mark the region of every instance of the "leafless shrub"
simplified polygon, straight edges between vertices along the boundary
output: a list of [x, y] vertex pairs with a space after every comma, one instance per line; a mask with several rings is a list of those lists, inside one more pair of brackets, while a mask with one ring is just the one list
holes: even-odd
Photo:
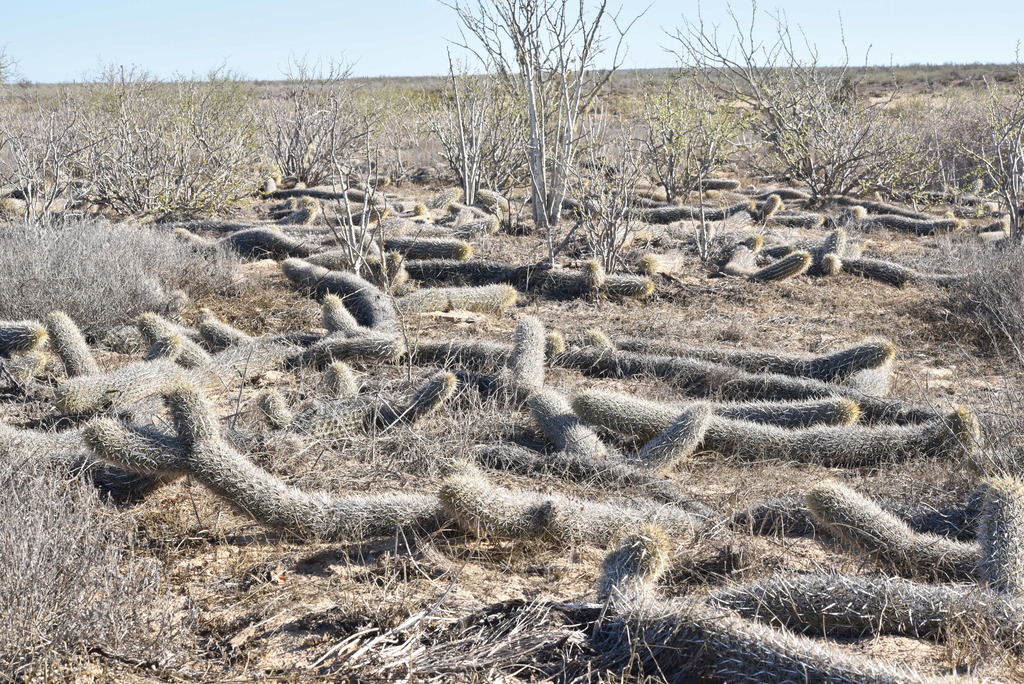
[[370, 115], [356, 106], [356, 87], [350, 79], [351, 66], [336, 62], [310, 64], [303, 60], [293, 59], [286, 72], [286, 83], [268, 89], [265, 105], [267, 124], [267, 153], [283, 174], [292, 176], [311, 186], [326, 183], [335, 172], [334, 160], [347, 158], [364, 144], [370, 127]]
[[464, 191], [466, 204], [474, 204], [477, 190], [484, 186], [503, 193], [522, 177], [526, 161], [525, 123], [520, 102], [511, 97], [493, 74], [472, 74], [450, 62], [449, 80], [446, 88], [433, 110], [428, 124], [431, 132], [441, 143], [443, 157]]
[[[607, 0], [602, 0], [588, 13], [583, 2], [578, 4], [567, 0], [503, 0], [473, 4], [457, 1], [446, 3], [456, 11], [462, 25], [480, 46], [475, 51], [483, 65], [493, 66], [512, 95], [520, 97], [525, 104], [528, 142], [526, 150], [531, 182], [532, 212], [536, 226], [547, 234], [549, 261], [554, 262], [556, 243], [552, 230], [557, 228], [576, 153], [581, 118], [622, 61], [623, 38], [630, 25], [620, 26], [615, 15], [609, 13]], [[602, 71], [595, 68], [595, 60], [606, 48], [605, 30], [610, 22], [616, 29], [618, 40], [613, 51], [610, 69]]]
[[5, 49], [0, 49], [0, 84], [6, 83], [14, 73], [14, 62], [6, 53]]
[[257, 182], [260, 159], [258, 132], [248, 87], [227, 71], [215, 71], [204, 79], [179, 79], [172, 83], [160, 82], [141, 70], [108, 67], [96, 82], [83, 87], [81, 106], [85, 120], [82, 129], [91, 144], [78, 172], [89, 183], [88, 198], [92, 203], [126, 216], [156, 216], [223, 213], [251, 194]]
[[999, 195], [1009, 215], [1011, 236], [1016, 240], [1022, 236], [1024, 212], [1024, 73], [1018, 65], [1016, 78], [1009, 90], [994, 82], [988, 82], [989, 101], [985, 109], [985, 138], [980, 147], [970, 151], [972, 155], [980, 163], [993, 187]]
[[932, 191], [962, 193], [972, 188], [986, 176], [983, 166], [969, 151], [979, 149], [985, 137], [985, 116], [983, 99], [974, 91], [955, 91], [939, 95], [916, 96], [898, 99], [893, 105], [894, 120], [911, 128], [910, 144], [913, 149], [914, 161], [905, 168], [904, 188], [912, 198], [919, 191]]
[[637, 219], [629, 197], [642, 178], [644, 170], [643, 160], [628, 125], [600, 111], [594, 111], [587, 116], [582, 127], [586, 142], [580, 153], [576, 182], [583, 199], [583, 206], [578, 217], [578, 224], [583, 233], [588, 249], [607, 272], [621, 269], [621, 252], [631, 241], [642, 224]]
[[65, 481], [53, 474], [25, 469], [25, 465], [5, 460], [0, 463], [0, 486], [6, 494], [0, 499], [0, 554], [5, 566], [0, 581], [0, 605], [4, 605], [4, 618], [0, 623], [0, 678], [7, 682], [51, 678], [68, 660], [93, 648], [113, 656], [155, 662], [163, 661], [183, 625], [174, 625], [172, 602], [160, 586], [157, 564], [137, 558], [132, 551], [133, 531], [111, 512], [102, 509], [93, 489], [78, 481]]
[[[365, 276], [371, 275], [370, 261], [375, 257], [383, 256], [383, 235], [379, 219], [387, 207], [382, 193], [377, 190], [375, 182], [381, 154], [380, 150], [372, 148], [368, 138], [361, 163], [348, 165], [336, 157], [331, 160], [338, 186], [341, 191], [340, 198], [332, 202], [336, 218], [329, 219], [340, 248], [345, 251], [348, 262], [354, 265], [354, 270]], [[350, 191], [359, 187], [364, 194], [362, 202], [358, 203], [349, 198]], [[379, 283], [390, 291], [390, 283]]]
[[64, 226], [0, 226], [0, 319], [41, 318], [55, 308], [64, 311], [86, 331], [94, 333], [128, 322], [141, 312], [149, 310], [164, 310], [172, 299], [172, 291], [180, 289], [194, 297], [213, 291], [221, 291], [232, 287], [235, 258], [227, 255], [202, 252], [176, 240], [169, 232], [148, 226], [106, 224], [102, 222], [85, 221]]
[[373, 137], [374, 143], [381, 151], [381, 163], [378, 171], [387, 175], [395, 184], [399, 184], [407, 178], [415, 167], [420, 165], [423, 142], [426, 137], [419, 113], [426, 108], [425, 98], [422, 93], [406, 89], [377, 87], [371, 94], [376, 104], [378, 115]]
[[75, 175], [92, 143], [83, 124], [82, 112], [72, 93], [63, 89], [55, 99], [46, 99], [36, 94], [29, 102], [15, 104], [5, 97], [0, 110], [0, 184], [13, 187], [21, 192], [26, 206], [25, 217], [28, 222], [37, 221], [50, 214], [76, 204], [85, 196], [85, 184]]
[[706, 75], [696, 71], [684, 71], [666, 82], [649, 84], [642, 92], [638, 115], [643, 131], [640, 141], [645, 158], [658, 182], [665, 188], [667, 201], [672, 201], [697, 187], [699, 181], [728, 162], [733, 146], [744, 122], [742, 113], [716, 98]]
[[815, 198], [890, 185], [892, 176], [901, 172], [910, 155], [900, 128], [886, 125], [886, 105], [896, 92], [893, 86], [885, 98], [868, 99], [858, 88], [863, 72], [850, 67], [848, 56], [839, 67], [823, 67], [814, 46], [807, 45], [807, 56], [802, 56], [783, 14], [767, 15], [775, 34], [765, 41], [757, 36], [757, 27], [763, 19], [754, 3], [749, 25], [743, 26], [738, 16], [730, 11], [735, 35], [721, 36], [716, 27], [707, 26], [699, 15], [696, 22], [687, 21], [677, 34], [682, 62], [716, 75], [717, 84], [726, 96], [751, 108], [756, 115], [751, 121], [782, 172], [806, 184]]

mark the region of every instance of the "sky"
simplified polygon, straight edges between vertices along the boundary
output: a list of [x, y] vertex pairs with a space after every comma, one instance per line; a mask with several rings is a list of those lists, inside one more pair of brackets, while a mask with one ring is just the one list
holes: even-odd
[[[447, 72], [447, 52], [460, 37], [456, 13], [438, 0], [304, 0], [295, 4], [257, 0], [176, 0], [172, 2], [116, 2], [109, 0], [38, 0], [27, 2], [5, 0], [0, 25], [0, 45], [16, 64], [17, 78], [38, 82], [64, 82], [84, 80], [104, 65], [136, 66], [162, 78], [203, 73], [222, 65], [255, 80], [282, 79], [291, 57], [354, 63], [354, 75], [367, 77], [436, 75]], [[828, 0], [761, 0], [757, 28], [772, 26], [763, 11], [784, 10], [790, 27], [800, 27], [818, 49], [822, 62], [835, 64], [843, 58], [842, 34], [853, 64], [972, 63], [1011, 63], [1024, 33], [1024, 2], [1007, 0], [974, 2], [871, 0], [836, 2]], [[643, 12], [628, 34], [624, 68], [674, 67], [678, 59], [669, 51], [678, 47], [672, 36], [685, 20], [696, 20], [699, 3], [687, 0], [610, 0], [609, 7], [621, 8], [621, 16], [631, 18]], [[732, 34], [724, 4], [711, 0], [701, 6], [707, 24], [720, 24], [723, 36]], [[732, 3], [737, 15], [749, 24], [752, 4], [743, 0]]]

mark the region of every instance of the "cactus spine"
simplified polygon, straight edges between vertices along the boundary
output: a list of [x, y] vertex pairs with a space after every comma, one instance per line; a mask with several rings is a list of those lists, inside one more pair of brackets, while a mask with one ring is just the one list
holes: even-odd
[[908, 402], [882, 399], [863, 394], [854, 388], [816, 380], [776, 374], [750, 373], [732, 366], [695, 359], [661, 356], [591, 347], [571, 348], [552, 360], [553, 364], [579, 370], [586, 374], [598, 377], [627, 377], [637, 375], [649, 375], [664, 378], [686, 395], [732, 401], [784, 401], [832, 398], [845, 396], [855, 400], [861, 408], [861, 416], [869, 423], [892, 422], [900, 424], [913, 424], [937, 419], [942, 415], [931, 407], [912, 404]]
[[491, 341], [470, 339], [472, 340], [454, 340], [438, 342], [431, 341], [419, 342], [412, 352], [416, 364], [457, 365], [484, 372], [493, 372], [505, 366], [511, 357], [513, 350], [511, 345]]
[[999, 639], [1015, 644], [1024, 630], [1024, 609], [1010, 598], [969, 585], [930, 585], [899, 578], [868, 576], [853, 576], [836, 573], [805, 574], [777, 575], [763, 580], [718, 591], [709, 598], [709, 603], [733, 610], [745, 617], [806, 634], [845, 638], [872, 635], [899, 635], [940, 640], [953, 631], [971, 624], [974, 634], [992, 628]]
[[711, 407], [705, 404], [697, 404], [680, 413], [669, 427], [642, 447], [636, 458], [645, 466], [658, 472], [667, 470], [694, 453], [702, 442], [711, 417]]
[[953, 218], [949, 219], [939, 218], [914, 218], [892, 214], [880, 214], [862, 218], [861, 223], [865, 226], [875, 226], [908, 232], [921, 236], [960, 230], [963, 224], [961, 220]]
[[396, 252], [408, 259], [443, 259], [466, 260], [472, 256], [472, 245], [462, 240], [449, 238], [399, 237], [394, 237], [384, 240], [384, 249], [389, 252]]
[[876, 503], [835, 481], [825, 481], [811, 489], [806, 496], [811, 513], [837, 537], [872, 556], [876, 561], [900, 574], [915, 577], [935, 577], [946, 580], [970, 581], [975, 577], [979, 560], [978, 546], [934, 535], [917, 533], [901, 520], [880, 508]]
[[764, 202], [759, 205], [753, 215], [757, 222], [764, 223], [774, 216], [777, 212], [785, 209], [782, 198], [777, 194], [771, 194]]
[[129, 406], [149, 396], [165, 393], [182, 381], [186, 372], [172, 361], [161, 361], [139, 362], [128, 365], [105, 374], [85, 376], [70, 379], [58, 386], [55, 392], [56, 406], [67, 415], [90, 414], [108, 409]]
[[0, 358], [14, 353], [31, 351], [39, 348], [47, 341], [48, 333], [44, 326], [35, 321], [24, 321], [14, 322], [0, 321]]
[[244, 258], [254, 259], [298, 257], [303, 258], [310, 255], [312, 251], [309, 245], [303, 241], [284, 234], [279, 228], [260, 226], [238, 231], [223, 239], [220, 243], [235, 251]]
[[809, 252], [798, 251], [780, 259], [774, 263], [749, 274], [746, 278], [753, 282], [775, 282], [800, 275], [807, 271], [811, 264], [812, 256]]
[[497, 444], [478, 448], [475, 453], [476, 461], [485, 467], [507, 471], [527, 476], [534, 475], [545, 475], [604, 488], [635, 488], [651, 499], [679, 506], [703, 518], [712, 517], [712, 511], [691, 497], [686, 496], [671, 482], [659, 478], [649, 471], [610, 457], [602, 458], [576, 454], [566, 451], [540, 453], [512, 444]]
[[683, 220], [699, 220], [714, 221], [723, 221], [732, 216], [742, 213], [752, 213], [757, 211], [756, 204], [752, 201], [744, 201], [736, 204], [720, 208], [707, 206], [675, 206], [661, 207], [638, 212], [640, 220], [648, 223], [659, 224], [667, 224]]
[[500, 226], [500, 221], [497, 216], [493, 216], [475, 220], [460, 224], [452, 228], [451, 232], [452, 236], [458, 239], [463, 240], [496, 233]]
[[967, 409], [957, 409], [943, 419], [917, 425], [899, 426], [890, 425], [837, 427], [819, 426], [796, 430], [712, 416], [707, 422], [702, 443], [702, 448], [743, 460], [777, 459], [844, 467], [868, 466], [899, 462], [920, 457], [941, 457], [956, 459], [967, 457], [975, 451], [979, 436], [978, 419]]
[[572, 410], [564, 395], [550, 388], [543, 388], [533, 392], [527, 400], [527, 405], [544, 434], [558, 450], [578, 455], [603, 457], [606, 453], [606, 448], [594, 431], [582, 423]]
[[329, 364], [324, 373], [322, 383], [325, 393], [335, 398], [345, 398], [357, 396], [359, 389], [359, 385], [350, 367], [343, 362], [336, 361]]
[[99, 373], [100, 369], [93, 356], [80, 330], [70, 317], [59, 311], [53, 311], [44, 320], [49, 336], [51, 345], [56, 353], [63, 363], [68, 377], [74, 377]]
[[545, 351], [547, 342], [542, 324], [535, 316], [525, 316], [517, 324], [512, 352], [509, 362], [509, 372], [513, 385], [527, 393], [534, 390], [539, 390], [544, 386], [545, 374]]
[[332, 271], [309, 263], [301, 259], [286, 259], [281, 264], [282, 272], [298, 287], [309, 291], [321, 298], [328, 294], [334, 294], [340, 297], [360, 326], [372, 329], [381, 334], [397, 335], [399, 328], [397, 312], [388, 296], [379, 288], [356, 274], [340, 271]]
[[432, 209], [447, 210], [452, 204], [461, 203], [464, 199], [464, 193], [461, 187], [454, 187], [442, 191], [432, 199], [429, 205]]
[[635, 532], [624, 537], [617, 548], [605, 557], [602, 567], [602, 573], [598, 590], [598, 598], [602, 601], [627, 601], [640, 599], [652, 592], [653, 587], [668, 568], [669, 557], [671, 550], [671, 542], [663, 530], [653, 525], [643, 525]]
[[442, 371], [438, 371], [429, 376], [419, 388], [405, 401], [395, 406], [384, 405], [378, 409], [376, 421], [378, 427], [385, 428], [400, 422], [412, 424], [435, 410], [449, 400], [455, 392], [458, 384], [454, 374]]
[[662, 526], [667, 534], [688, 538], [694, 533], [694, 522], [690, 514], [675, 508], [639, 503], [634, 506], [608, 504], [528, 491], [514, 492], [492, 485], [472, 466], [464, 466], [443, 481], [438, 495], [444, 508], [465, 531], [484, 537], [544, 540], [555, 544], [584, 543], [606, 546], [625, 534], [635, 533], [648, 523]]
[[61, 432], [48, 432], [17, 428], [0, 421], [0, 457], [15, 463], [25, 459], [30, 463], [59, 464], [70, 465], [74, 458], [83, 452], [82, 434], [80, 430], [69, 430]]
[[980, 571], [983, 579], [992, 589], [1019, 597], [1024, 597], [1024, 482], [1013, 474], [985, 479], [983, 483], [982, 504], [978, 538], [981, 545], [981, 556]]
[[611, 274], [606, 276], [599, 291], [603, 294], [614, 297], [623, 298], [646, 298], [653, 292], [655, 285], [651, 278], [631, 275]]
[[360, 326], [345, 306], [341, 298], [334, 294], [326, 294], [321, 301], [321, 311], [323, 323], [329, 334], [337, 334], [343, 337], [353, 337], [368, 334], [369, 330]]
[[44, 375], [52, 357], [48, 354], [38, 349], [30, 352], [22, 353], [10, 359], [0, 358], [0, 377], [8, 375], [18, 386], [23, 387], [30, 385], [39, 377]]
[[399, 528], [436, 528], [439, 518], [438, 502], [434, 497], [411, 494], [394, 494], [336, 497], [320, 493], [308, 493], [288, 485], [260, 468], [236, 451], [225, 441], [218, 420], [203, 397], [192, 387], [180, 386], [167, 397], [181, 449], [148, 450], [143, 458], [138, 450], [120, 448], [125, 442], [111, 437], [136, 432], [129, 427], [110, 421], [91, 424], [85, 430], [86, 443], [101, 457], [129, 468], [150, 471], [186, 472], [239, 509], [264, 524], [303, 538], [352, 539], [390, 534]]
[[315, 368], [323, 368], [335, 361], [354, 360], [381, 360], [386, 361], [395, 360], [405, 352], [402, 342], [393, 337], [376, 334], [368, 334], [360, 337], [343, 337], [336, 335], [328, 336], [308, 349], [290, 357], [288, 365], [295, 366], [309, 365]]
[[294, 420], [294, 416], [283, 395], [277, 390], [272, 389], [261, 392], [257, 399], [257, 407], [261, 413], [268, 421], [271, 427], [276, 430], [283, 430]]
[[137, 318], [136, 325], [143, 336], [150, 345], [169, 350], [174, 350], [174, 354], [153, 355], [170, 359], [186, 368], [196, 368], [210, 363], [210, 356], [197, 344], [187, 337], [181, 334], [178, 327], [154, 313], [144, 313]]
[[566, 351], [566, 343], [564, 337], [560, 331], [548, 331], [545, 336], [545, 355], [546, 359], [550, 359], [555, 356]]
[[840, 382], [863, 370], [884, 367], [895, 358], [896, 346], [885, 340], [864, 343], [819, 356], [797, 355], [764, 350], [727, 350], [658, 342], [641, 338], [618, 337], [613, 341], [616, 348], [628, 351], [695, 358], [730, 365], [755, 373], [774, 373], [804, 377], [830, 382]]
[[965, 280], [966, 276], [955, 274], [926, 274], [909, 267], [889, 261], [878, 259], [858, 257], [842, 259], [842, 269], [849, 273], [876, 280], [895, 287], [901, 287], [909, 282], [929, 282], [942, 286], [955, 285]]
[[517, 291], [509, 285], [496, 284], [474, 287], [430, 288], [411, 293], [397, 300], [398, 309], [406, 313], [415, 313], [433, 311], [463, 310], [488, 313], [498, 313], [514, 305], [518, 297]]
[[698, 666], [717, 681], [758, 684], [795, 684], [809, 682], [828, 684], [938, 684], [939, 680], [923, 676], [907, 668], [845, 651], [833, 645], [743, 619], [724, 609], [708, 606], [694, 599], [683, 599], [669, 602], [659, 602], [648, 608], [631, 608], [623, 611], [616, 625], [621, 649], [640, 659], [646, 673], [694, 673]]
[[595, 328], [585, 330], [582, 341], [585, 346], [602, 347], [614, 349], [615, 347], [611, 339], [607, 334], [600, 330]]
[[254, 338], [240, 330], [223, 322], [209, 309], [202, 309], [197, 329], [203, 340], [212, 351], [221, 351], [235, 345], [254, 342]]

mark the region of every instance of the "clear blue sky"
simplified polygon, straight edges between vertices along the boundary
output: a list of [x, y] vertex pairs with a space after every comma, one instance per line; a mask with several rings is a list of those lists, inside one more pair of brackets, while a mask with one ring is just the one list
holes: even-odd
[[[279, 79], [291, 53], [313, 59], [343, 57], [356, 63], [356, 75], [424, 75], [445, 73], [447, 40], [459, 38], [455, 13], [435, 0], [306, 0], [291, 3], [256, 0], [189, 0], [128, 2], [68, 0], [5, 1], [0, 22], [0, 44], [18, 64], [19, 77], [37, 82], [77, 81], [103, 63], [138, 66], [165, 78], [176, 73], [202, 73], [222, 63], [255, 79]], [[1024, 2], [978, 0], [967, 4], [942, 0], [887, 1], [765, 0], [761, 9], [784, 9], [792, 26], [799, 24], [818, 46], [825, 61], [835, 61], [842, 54], [838, 47], [840, 10], [852, 61], [862, 63], [868, 47], [871, 64], [1011, 62], [1024, 33]], [[636, 14], [650, 3], [651, 7], [629, 35], [626, 67], [661, 67], [674, 65], [674, 59], [662, 49], [673, 44], [664, 32], [681, 25], [683, 16], [696, 17], [697, 2], [686, 0], [624, 0], [623, 14]], [[709, 0], [704, 3], [705, 19], [723, 21], [723, 4]], [[742, 0], [732, 3], [741, 16], [749, 16], [750, 4]]]

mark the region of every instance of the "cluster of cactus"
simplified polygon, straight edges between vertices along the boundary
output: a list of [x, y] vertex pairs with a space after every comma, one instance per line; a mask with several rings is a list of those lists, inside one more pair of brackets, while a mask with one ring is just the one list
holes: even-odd
[[185, 379], [210, 391], [223, 390], [247, 377], [252, 377], [280, 367], [295, 353], [295, 347], [286, 341], [264, 340], [253, 338], [221, 322], [208, 312], [202, 313], [199, 332], [150, 313], [141, 314], [136, 321], [139, 331], [149, 349], [144, 359], [103, 373], [96, 363], [80, 332], [71, 320], [59, 312], [54, 312], [46, 318], [56, 352], [65, 367], [68, 378], [54, 389], [55, 404], [65, 414], [74, 416], [127, 408], [150, 396], [166, 392], [168, 388]]
[[266, 525], [300, 537], [326, 539], [346, 539], [393, 533], [397, 529], [436, 529], [442, 518], [436, 497], [403, 493], [341, 497], [303, 491], [291, 486], [257, 466], [231, 446], [209, 404], [198, 390], [186, 383], [172, 388], [167, 394], [167, 403], [176, 428], [174, 437], [107, 418], [96, 418], [84, 427], [84, 441], [97, 456], [127, 469], [148, 473], [189, 474], [231, 504]]
[[[962, 681], [926, 676], [910, 668], [868, 658], [821, 637], [846, 639], [878, 635], [896, 635], [940, 641], [951, 638], [991, 639], [1015, 652], [1024, 647], [1024, 606], [1016, 589], [1001, 582], [1012, 572], [1019, 578], [1022, 481], [1011, 478], [983, 483], [990, 503], [979, 528], [980, 537], [988, 525], [1002, 528], [996, 535], [1009, 543], [998, 549], [958, 544], [942, 538], [924, 539], [843, 486], [830, 482], [815, 488], [807, 495], [812, 507], [825, 506], [833, 533], [885, 559], [888, 566], [946, 580], [991, 582], [988, 588], [970, 584], [931, 584], [885, 576], [852, 576], [836, 572], [778, 573], [766, 578], [713, 591], [710, 595], [671, 600], [657, 599], [655, 583], [665, 570], [666, 539], [649, 528], [626, 537], [606, 558], [597, 595], [612, 610], [596, 646], [614, 661], [639, 665], [643, 673], [686, 672], [688, 676], [706, 674], [722, 681], [901, 682]], [[1003, 563], [1004, 552], [1017, 564], [1011, 572]]]
[[[498, 311], [514, 303], [517, 290], [506, 284], [421, 290], [397, 299], [386, 295], [403, 263], [384, 254], [368, 278], [292, 257], [281, 264], [286, 277], [319, 297], [326, 333], [270, 340], [253, 337], [202, 311], [195, 331], [149, 313], [136, 322], [149, 348], [147, 359], [103, 373], [74, 322], [59, 312], [35, 322], [0, 323], [0, 357], [28, 358], [49, 341], [69, 376], [53, 392], [59, 409], [72, 417], [135, 406], [151, 395], [163, 396], [174, 427], [171, 435], [132, 423], [125, 415], [92, 417], [81, 430], [45, 434], [0, 424], [0, 454], [31, 453], [68, 463], [89, 448], [88, 463], [98, 458], [160, 483], [188, 474], [230, 504], [268, 526], [302, 538], [345, 540], [454, 526], [481, 537], [614, 547], [604, 562], [597, 595], [611, 615], [595, 634], [631, 651], [645, 670], [711, 676], [728, 681], [928, 682], [914, 671], [856, 655], [814, 636], [835, 637], [892, 634], [939, 640], [965, 625], [992, 629], [998, 639], [1019, 645], [1023, 636], [1024, 483], [1006, 474], [981, 482], [976, 543], [924, 532], [867, 498], [831, 480], [816, 485], [800, 503], [808, 528], [867, 553], [885, 570], [902, 576], [971, 584], [930, 585], [902, 578], [829, 574], [782, 575], [669, 602], [653, 597], [678, 542], [695, 543], [698, 531], [717, 536], [728, 521], [661, 474], [701, 449], [742, 460], [778, 459], [827, 466], [870, 466], [918, 457], [961, 460], [979, 448], [980, 430], [976, 416], [963, 408], [946, 413], [865, 392], [862, 374], [888, 375], [895, 351], [888, 342], [872, 342], [818, 356], [710, 349], [610, 337], [596, 328], [585, 332], [582, 345], [569, 350], [533, 316], [520, 319], [512, 345], [476, 340], [408, 343], [401, 331], [398, 312], [457, 309]], [[323, 397], [295, 407], [277, 390], [262, 391], [254, 403], [276, 434], [322, 438], [413, 423], [450, 399], [469, 370], [484, 372], [528, 413], [554, 450], [544, 454], [511, 444], [486, 445], [471, 452], [478, 465], [525, 475], [557, 477], [629, 495], [629, 500], [594, 500], [497, 486], [472, 465], [458, 464], [435, 494], [338, 495], [300, 490], [254, 464], [205, 396], [254, 366], [272, 368], [273, 359], [320, 370]], [[415, 278], [430, 272], [520, 284], [534, 282], [560, 293], [644, 296], [651, 281], [607, 274], [593, 261], [578, 269], [515, 268], [414, 250], [440, 238], [392, 236], [386, 248], [436, 259], [410, 268]], [[753, 280], [773, 280], [793, 270], [827, 276], [846, 266], [846, 232], [838, 228], [818, 247], [772, 251], [773, 264], [758, 264], [756, 241], [733, 250], [730, 268]], [[590, 389], [570, 397], [545, 384], [547, 363], [612, 377], [642, 374], [661, 376], [699, 401], [668, 404]], [[389, 402], [361, 392], [347, 359], [395, 361], [405, 355], [416, 364], [456, 365], [463, 374], [433, 371], [409, 397]], [[761, 221], [784, 219], [781, 191], [743, 203]], [[274, 241], [252, 236], [281, 233], [264, 227], [233, 233], [231, 239], [257, 241], [271, 254]], [[455, 211], [456, 221], [478, 214], [451, 195], [438, 204]], [[621, 453], [603, 439], [611, 432], [625, 437], [632, 453]], [[366, 202], [368, 196], [348, 193], [347, 200]]]
[[895, 346], [884, 340], [868, 342], [818, 356], [800, 355], [764, 350], [728, 350], [669, 343], [633, 337], [616, 337], [613, 341], [615, 348], [626, 351], [694, 358], [734, 366], [753, 373], [773, 373], [803, 377], [830, 382], [841, 382], [864, 370], [888, 368], [895, 357], [896, 351]]
[[646, 375], [664, 378], [687, 396], [732, 401], [799, 401], [840, 397], [852, 398], [860, 406], [862, 419], [870, 423], [891, 423], [902, 424], [926, 422], [941, 417], [942, 413], [931, 407], [918, 405], [901, 400], [886, 399], [870, 395], [846, 385], [775, 373], [751, 373], [730, 365], [689, 358], [644, 354], [600, 347], [575, 347], [552, 359], [553, 365], [576, 369], [586, 374], [601, 377], [623, 377]]
[[387, 428], [400, 423], [412, 425], [445, 403], [456, 392], [457, 380], [453, 374], [441, 371], [431, 375], [407, 398], [397, 401], [390, 401], [380, 398], [359, 397], [349, 368], [336, 362], [328, 370], [332, 377], [328, 378], [334, 398], [327, 401], [313, 401], [294, 413], [282, 395], [275, 390], [264, 391], [257, 399], [257, 406], [273, 429], [303, 437], [331, 439], [361, 431]]

